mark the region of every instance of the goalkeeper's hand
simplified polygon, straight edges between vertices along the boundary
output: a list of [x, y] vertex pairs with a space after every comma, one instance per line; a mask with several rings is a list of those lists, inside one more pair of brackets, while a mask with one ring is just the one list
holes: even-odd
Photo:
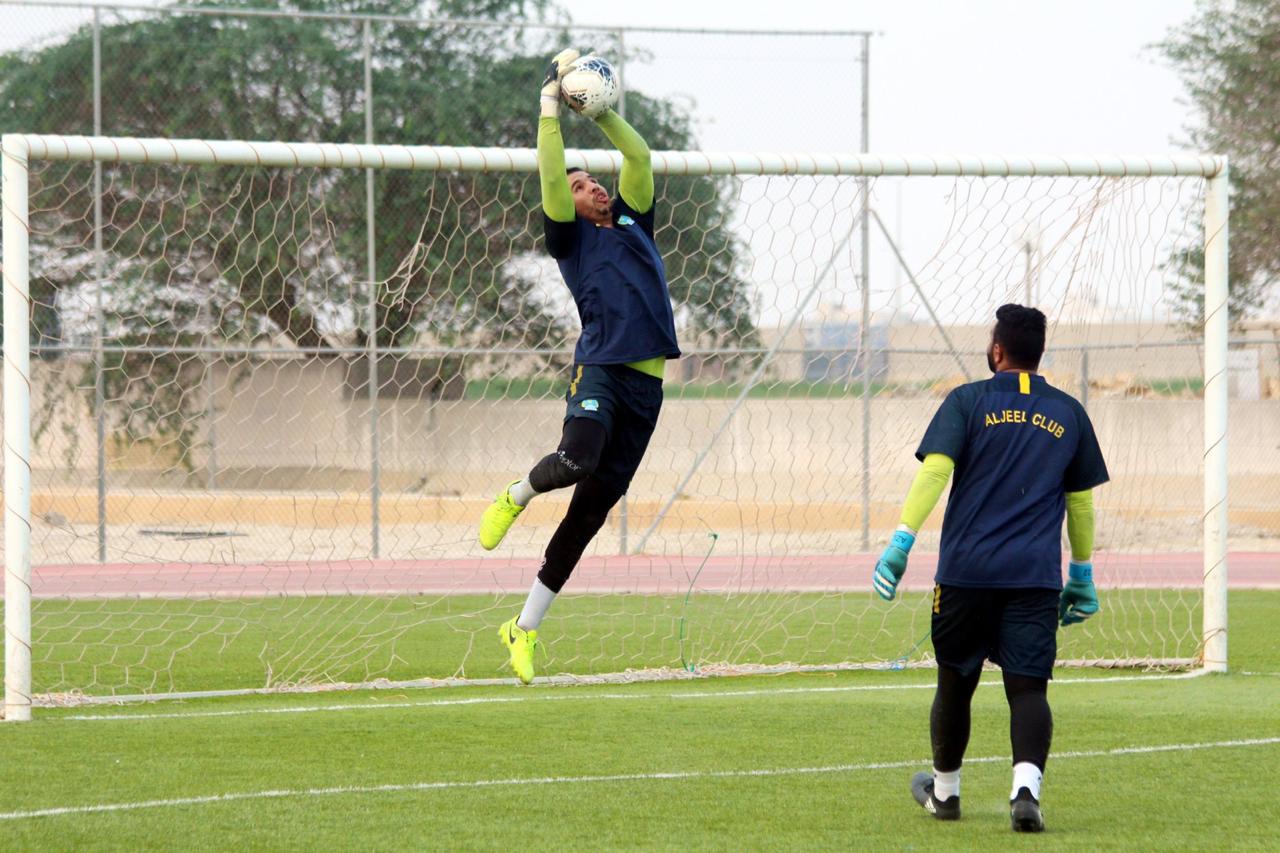
[[541, 116], [558, 117], [561, 100], [560, 80], [568, 71], [572, 63], [578, 59], [580, 54], [577, 50], [569, 48], [559, 52], [549, 63], [540, 92]]
[[895, 598], [897, 585], [905, 573], [909, 552], [915, 541], [915, 533], [903, 524], [895, 532], [889, 545], [885, 548], [875, 566], [873, 574], [873, 586], [882, 599], [891, 600]]
[[1066, 626], [1079, 623], [1098, 612], [1099, 603], [1095, 586], [1092, 579], [1092, 566], [1090, 562], [1078, 562], [1072, 561], [1069, 565], [1069, 578], [1060, 596], [1059, 615], [1061, 626]]

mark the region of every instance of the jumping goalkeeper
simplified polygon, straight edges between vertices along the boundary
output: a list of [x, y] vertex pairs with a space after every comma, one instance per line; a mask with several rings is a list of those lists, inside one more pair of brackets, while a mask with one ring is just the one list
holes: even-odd
[[538, 461], [526, 477], [512, 482], [484, 512], [479, 529], [480, 543], [487, 551], [497, 547], [515, 520], [537, 494], [573, 486], [574, 492], [566, 514], [548, 544], [542, 566], [520, 614], [502, 625], [499, 632], [517, 677], [526, 684], [534, 678], [533, 658], [539, 625], [583, 553], [629, 485], [645, 453], [662, 405], [665, 360], [680, 357], [664, 266], [654, 240], [654, 185], [649, 149], [638, 133], [613, 111], [607, 111], [594, 121], [623, 156], [616, 199], [586, 170], [567, 169], [559, 121], [560, 79], [579, 56], [576, 50], [564, 50], [551, 61], [542, 87], [537, 146], [547, 251], [557, 262], [578, 310], [582, 331], [576, 346], [560, 443], [556, 451]]
[[[933, 773], [917, 772], [910, 785], [915, 800], [940, 821], [960, 818], [960, 768], [970, 735], [970, 703], [986, 659], [1000, 665], [1010, 713], [1013, 778], [1010, 799], [1012, 829], [1037, 832], [1045, 828], [1040, 806], [1041, 783], [1050, 747], [1053, 720], [1046, 693], [1056, 654], [1056, 628], [1080, 622], [1099, 611], [1091, 564], [1094, 528], [1091, 490], [1110, 479], [1086, 409], [1036, 373], [1045, 345], [1045, 315], [1034, 308], [1006, 304], [999, 309], [987, 355], [993, 378], [955, 388], [938, 409], [915, 454], [923, 463], [908, 496], [897, 532], [874, 568], [873, 585], [882, 598], [893, 600], [918, 530], [936, 504], [954, 469], [955, 478], [942, 527], [941, 547], [932, 602], [932, 639], [938, 665], [937, 688], [930, 715]], [[1065, 512], [1071, 554], [1068, 583], [1062, 586], [1060, 537]]]

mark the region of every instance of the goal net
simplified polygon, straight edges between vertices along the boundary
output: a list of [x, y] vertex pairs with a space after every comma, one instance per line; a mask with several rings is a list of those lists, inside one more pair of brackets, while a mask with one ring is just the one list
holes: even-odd
[[[569, 494], [541, 495], [493, 553], [479, 549], [475, 526], [489, 500], [557, 444], [578, 319], [555, 265], [545, 254], [533, 151], [15, 136], [4, 138], [6, 683], [11, 717], [37, 703], [88, 697], [505, 677], [495, 628], [519, 608]], [[998, 305], [1031, 300], [1051, 319], [1044, 374], [1088, 405], [1113, 478], [1096, 493], [1101, 614], [1060, 634], [1060, 659], [1081, 664], [1184, 667], [1225, 658], [1225, 601], [1218, 586], [1225, 548], [1225, 212], [1219, 159], [1063, 160], [738, 155], [656, 152], [657, 226], [685, 357], [668, 365], [663, 412], [644, 465], [545, 623], [540, 675], [621, 678], [810, 667], [927, 665], [931, 591], [942, 505], [924, 529], [897, 602], [879, 601], [868, 580], [915, 471], [914, 445], [948, 389], [986, 375], [985, 350]], [[581, 150], [567, 159], [605, 177], [617, 173], [616, 154]], [[896, 225], [885, 213], [895, 199], [906, 199]]]

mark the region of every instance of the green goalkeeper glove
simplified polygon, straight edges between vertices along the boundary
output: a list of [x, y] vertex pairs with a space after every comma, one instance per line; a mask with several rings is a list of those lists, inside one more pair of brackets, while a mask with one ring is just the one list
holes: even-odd
[[1095, 586], [1092, 579], [1092, 566], [1090, 562], [1078, 562], [1072, 561], [1069, 565], [1069, 578], [1060, 596], [1059, 616], [1062, 627], [1079, 623], [1098, 612], [1099, 603]]
[[558, 117], [561, 100], [560, 80], [569, 70], [572, 63], [578, 59], [580, 54], [577, 50], [570, 48], [561, 51], [549, 62], [540, 93], [541, 115], [545, 117]]
[[895, 532], [890, 542], [875, 565], [873, 576], [873, 586], [882, 599], [891, 600], [895, 599], [897, 585], [905, 573], [909, 552], [915, 541], [915, 533], [905, 525], [901, 525]]

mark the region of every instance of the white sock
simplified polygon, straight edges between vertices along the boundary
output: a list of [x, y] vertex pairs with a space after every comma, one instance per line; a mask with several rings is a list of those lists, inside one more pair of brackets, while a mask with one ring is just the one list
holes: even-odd
[[528, 631], [537, 629], [557, 595], [547, 587], [539, 580], [535, 579], [523, 609], [517, 620], [517, 626], [524, 630]]
[[525, 478], [510, 486], [508, 490], [509, 495], [516, 505], [522, 507], [527, 506], [529, 501], [539, 493], [530, 485], [527, 478]]
[[934, 797], [940, 802], [945, 801], [953, 796], [958, 796], [960, 792], [960, 770], [944, 772], [935, 769], [933, 770], [934, 782]]
[[1042, 777], [1042, 771], [1030, 762], [1020, 762], [1013, 765], [1013, 780], [1010, 800], [1014, 799], [1021, 788], [1026, 787], [1034, 798], [1039, 802]]

